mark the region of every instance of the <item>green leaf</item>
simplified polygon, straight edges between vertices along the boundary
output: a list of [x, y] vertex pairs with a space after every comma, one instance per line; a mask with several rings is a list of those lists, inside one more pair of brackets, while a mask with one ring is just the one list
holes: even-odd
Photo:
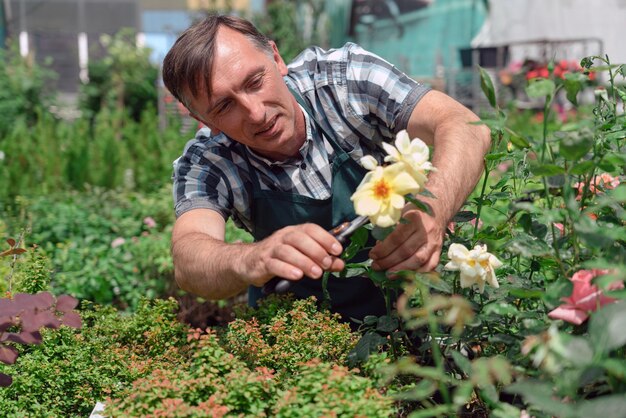
[[517, 382], [507, 387], [505, 391], [522, 395], [525, 401], [542, 411], [549, 414], [561, 417], [567, 417], [576, 416], [576, 408], [572, 405], [564, 403], [554, 396], [552, 392], [552, 385], [535, 380], [528, 380]]
[[626, 322], [626, 300], [621, 302], [610, 304], [592, 314], [589, 326], [589, 334], [596, 353], [606, 353], [626, 345], [626, 332], [624, 332], [624, 325]]
[[399, 322], [397, 318], [386, 315], [379, 317], [377, 325], [376, 330], [381, 332], [390, 333], [399, 328]]
[[593, 145], [593, 138], [585, 135], [580, 135], [573, 133], [562, 138], [559, 143], [559, 149], [561, 156], [571, 161], [576, 161], [587, 154]]
[[561, 174], [565, 174], [566, 171], [563, 167], [552, 164], [530, 164], [530, 169], [533, 174], [537, 176], [552, 176]]
[[384, 228], [378, 226], [374, 226], [371, 232], [373, 237], [377, 240], [382, 241], [392, 232], [393, 232], [394, 228], [393, 226]]
[[556, 87], [553, 81], [549, 79], [537, 79], [531, 82], [526, 88], [527, 95], [531, 98], [538, 98], [545, 97], [553, 95]]
[[425, 399], [429, 397], [436, 391], [437, 387], [436, 382], [429, 380], [424, 379], [415, 385], [406, 390], [401, 391], [392, 395], [393, 399], [405, 401], [420, 401]]
[[454, 216], [452, 220], [455, 222], [467, 222], [476, 218], [476, 214], [474, 212], [470, 211], [460, 211]]
[[543, 241], [524, 233], [521, 233], [508, 242], [506, 246], [511, 253], [521, 255], [525, 257], [540, 257], [551, 253], [551, 248]]
[[621, 380], [626, 380], [626, 362], [624, 359], [610, 358], [602, 360], [600, 364], [605, 370], [609, 375], [616, 377]]
[[488, 154], [485, 158], [486, 161], [496, 161], [501, 159], [504, 157], [508, 156], [508, 153], [500, 152], [501, 153], [496, 153]]
[[492, 108], [496, 108], [497, 106], [495, 91], [490, 75], [483, 68], [479, 66], [480, 77], [481, 81], [481, 88], [485, 96], [488, 100]]
[[566, 97], [574, 106], [578, 105], [577, 99], [577, 95], [582, 89], [586, 80], [586, 78], [583, 74], [579, 73], [566, 73], [565, 76], [564, 85], [566, 92]]
[[462, 383], [455, 389], [453, 397], [453, 403], [458, 406], [463, 406], [469, 402], [472, 395], [474, 389], [472, 383], [468, 381]]
[[516, 307], [505, 302], [493, 302], [495, 303], [490, 303], [483, 308], [483, 312], [486, 314], [494, 314], [500, 316], [511, 315], [515, 315], [519, 313], [519, 311]]
[[419, 273], [415, 272], [413, 276], [417, 281], [429, 287], [444, 293], [451, 294], [452, 292], [452, 286], [447, 282], [441, 279], [440, 275], [433, 273]]
[[350, 243], [344, 251], [342, 257], [347, 260], [351, 259], [364, 247], [367, 242], [369, 234], [369, 230], [364, 227], [360, 227], [350, 238]]
[[408, 195], [404, 197], [411, 203], [416, 206], [416, 208], [432, 216], [433, 212], [431, 207], [428, 203], [420, 201], [412, 196]]
[[533, 289], [517, 288], [509, 289], [509, 294], [514, 297], [527, 299], [531, 299], [540, 298], [543, 296], [544, 290], [540, 289]]
[[615, 131], [610, 133], [606, 135], [606, 139], [611, 140], [618, 140], [626, 138], [626, 130], [618, 130], [620, 131]]
[[465, 375], [471, 375], [471, 363], [468, 359], [467, 357], [463, 356], [460, 352], [456, 351], [451, 351], [451, 354], [454, 361], [458, 367], [462, 370]]
[[351, 364], [355, 364], [366, 361], [371, 353], [377, 352], [380, 347], [385, 344], [387, 339], [374, 332], [368, 332], [358, 341], [355, 347], [348, 355], [348, 360]]
[[531, 146], [528, 140], [512, 131], [508, 130], [510, 134], [510, 138], [509, 139], [512, 144], [518, 148], [523, 149], [528, 148], [532, 147]]
[[592, 161], [584, 161], [574, 165], [570, 170], [570, 174], [577, 175], [581, 175], [586, 174], [590, 172], [594, 169], [595, 165], [596, 164]]
[[576, 404], [577, 416], [582, 418], [585, 417], [620, 418], [625, 417], [626, 405], [626, 398], [623, 393], [621, 394], [617, 394], [595, 398], [595, 399], [583, 401]]

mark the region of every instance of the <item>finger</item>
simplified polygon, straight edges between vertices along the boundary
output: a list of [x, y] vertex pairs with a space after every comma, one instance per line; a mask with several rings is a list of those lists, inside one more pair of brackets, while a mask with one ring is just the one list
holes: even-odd
[[441, 250], [440, 248], [432, 254], [429, 260], [418, 269], [418, 272], [429, 272], [434, 271], [438, 264], [439, 264], [441, 254]]
[[334, 272], [338, 272], [343, 270], [345, 267], [345, 262], [344, 260], [340, 258], [334, 257], [332, 260], [331, 266], [325, 270]]
[[337, 256], [341, 255], [343, 248], [341, 244], [333, 235], [323, 228], [316, 224], [309, 223], [302, 225], [303, 231], [311, 238], [315, 240], [319, 245], [321, 245], [325, 252], [332, 255]]
[[411, 255], [397, 264], [392, 266], [387, 270], [391, 271], [410, 270], [431, 271], [427, 269], [436, 267], [439, 259], [440, 251], [439, 247], [433, 244], [429, 244], [423, 246]]
[[404, 217], [409, 223], [399, 223], [393, 232], [387, 236], [384, 241], [379, 241], [369, 254], [372, 259], [383, 259], [394, 253], [396, 249], [405, 244], [412, 236], [419, 235], [421, 236], [425, 234], [423, 223], [421, 217], [413, 214], [414, 213], [409, 213]]
[[293, 248], [313, 262], [321, 269], [328, 269], [332, 264], [332, 257], [326, 249], [313, 237], [298, 230], [285, 235], [283, 239], [283, 243], [288, 246]]
[[[271, 258], [276, 259], [285, 263], [289, 264], [295, 268], [301, 270], [304, 275], [314, 278], [320, 277], [323, 273], [323, 268], [313, 260], [294, 246], [284, 243], [284, 244], [276, 246]], [[329, 260], [329, 266], [331, 260]]]
[[425, 237], [421, 235], [416, 234], [409, 236], [409, 238], [392, 252], [388, 255], [386, 257], [378, 258], [371, 257], [375, 265], [374, 268], [384, 269], [387, 270], [414, 256], [424, 245], [425, 241]]
[[[304, 275], [303, 271], [289, 263], [287, 263], [275, 258], [268, 261], [267, 266], [266, 266], [269, 272], [269, 279], [276, 276], [287, 279], [292, 280], [298, 280], [305, 276]], [[252, 283], [257, 285], [261, 285], [265, 283]]]

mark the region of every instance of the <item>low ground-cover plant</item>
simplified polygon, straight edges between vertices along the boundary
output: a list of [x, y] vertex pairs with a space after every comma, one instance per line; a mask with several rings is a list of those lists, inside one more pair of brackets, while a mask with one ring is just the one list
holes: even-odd
[[333, 315], [327, 311], [319, 311], [314, 298], [295, 301], [289, 298], [271, 296], [261, 301], [258, 309], [248, 311], [229, 324], [225, 337], [226, 345], [231, 352], [244, 361], [250, 367], [267, 367], [277, 373], [291, 375], [305, 362], [315, 359], [334, 364], [344, 365], [348, 354], [356, 342], [356, 335], [351, 332], [348, 324], [339, 322], [337, 315]]
[[97, 401], [116, 394], [130, 386], [134, 380], [146, 376], [156, 368], [168, 368], [177, 363], [186, 355], [187, 327], [177, 321], [175, 315], [176, 305], [174, 301], [156, 301], [150, 302], [146, 300], [141, 303], [136, 313], [129, 315], [121, 314], [111, 307], [95, 307], [83, 302], [81, 309], [83, 327], [79, 330], [67, 328], [42, 332], [43, 342], [39, 345], [22, 349], [16, 363], [11, 366], [0, 365], [0, 371], [12, 373], [13, 383], [10, 387], [0, 390], [0, 409], [5, 417], [42, 416], [56, 417], [65, 416], [88, 416]]
[[24, 240], [28, 243], [35, 243], [51, 262], [51, 284], [53, 292], [58, 294], [65, 293], [99, 304], [114, 304], [118, 307], [134, 309], [142, 297], [153, 298], [166, 295], [173, 286], [173, 269], [169, 249], [170, 230], [173, 222], [169, 192], [164, 189], [158, 193], [146, 194], [107, 191], [102, 189], [91, 189], [86, 192], [61, 193], [32, 199], [21, 199], [14, 225], [27, 225], [28, 233], [24, 234]]
[[105, 413], [115, 416], [161, 416], [200, 417], [208, 416], [293, 417], [345, 416], [386, 417], [395, 415], [392, 399], [382, 395], [371, 378], [359, 376], [358, 370], [351, 370], [342, 365], [356, 338], [347, 324], [340, 323], [335, 316], [318, 311], [314, 299], [295, 301], [288, 297], [271, 297], [258, 308], [241, 311], [242, 316], [218, 334], [211, 330], [207, 334], [193, 329], [188, 336], [191, 341], [190, 357], [176, 368], [156, 369], [150, 376], [136, 381], [131, 389], [107, 400], [108, 408]]

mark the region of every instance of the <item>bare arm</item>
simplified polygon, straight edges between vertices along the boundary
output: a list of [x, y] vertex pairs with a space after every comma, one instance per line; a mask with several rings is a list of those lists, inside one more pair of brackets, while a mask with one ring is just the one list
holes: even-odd
[[175, 223], [172, 238], [172, 251], [175, 269], [175, 277], [178, 284], [182, 289], [209, 299], [222, 299], [236, 295], [251, 285], [261, 286], [275, 275], [293, 280], [298, 280], [305, 276], [316, 278], [321, 277], [323, 270], [340, 271], [345, 264], [337, 257], [343, 251], [338, 241], [322, 228], [313, 224], [307, 224], [284, 228], [276, 232], [266, 239], [254, 244], [230, 244], [224, 242], [225, 232], [225, 221], [219, 213], [208, 209], [195, 209], [181, 215]]
[[374, 267], [394, 271], [406, 269], [429, 271], [435, 268], [439, 261], [445, 228], [450, 220], [461, 207], [474, 188], [483, 170], [483, 161], [491, 143], [489, 129], [482, 125], [470, 124], [479, 120], [475, 114], [447, 95], [436, 91], [431, 91], [422, 98], [413, 111], [407, 129], [411, 138], [419, 137], [434, 148], [432, 162], [438, 171], [430, 173], [426, 187], [437, 199], [419, 198], [428, 202], [433, 210], [433, 217], [416, 210], [411, 204], [406, 206], [403, 215], [410, 223], [399, 224], [384, 242], [377, 244], [370, 254], [374, 262]]

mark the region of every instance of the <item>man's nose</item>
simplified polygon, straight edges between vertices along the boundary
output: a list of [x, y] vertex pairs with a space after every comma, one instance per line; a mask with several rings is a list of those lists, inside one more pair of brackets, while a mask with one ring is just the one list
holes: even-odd
[[265, 107], [260, 99], [247, 95], [242, 99], [242, 106], [246, 111], [251, 122], [256, 123], [263, 123], [265, 120]]

